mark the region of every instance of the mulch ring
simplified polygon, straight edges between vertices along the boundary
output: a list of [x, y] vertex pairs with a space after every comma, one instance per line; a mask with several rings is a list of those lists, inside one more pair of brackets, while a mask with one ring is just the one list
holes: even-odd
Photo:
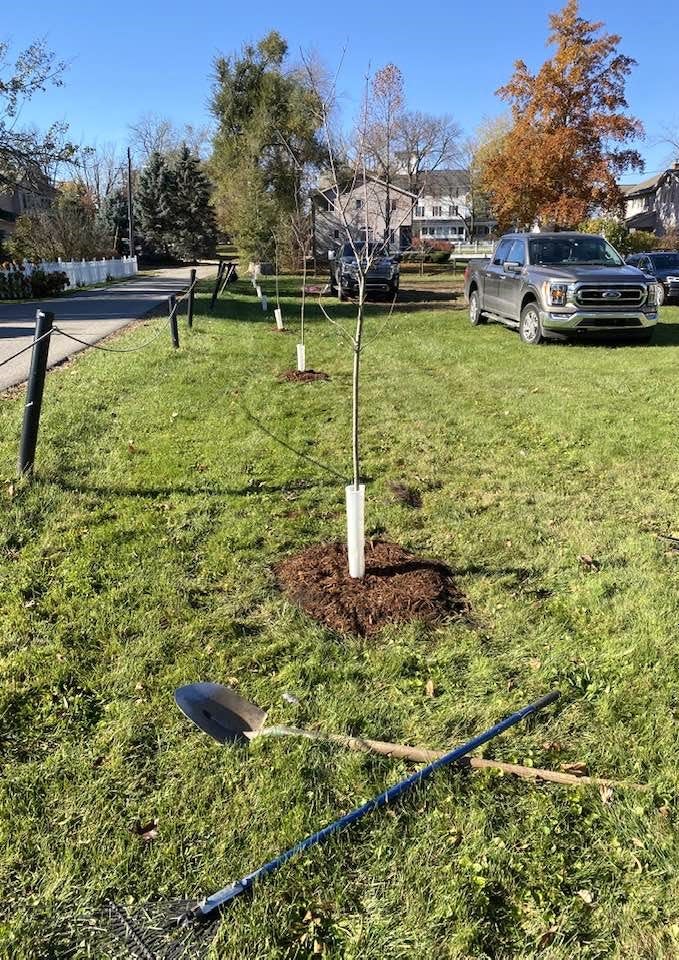
[[292, 601], [312, 617], [332, 630], [364, 636], [375, 635], [385, 624], [421, 620], [432, 624], [469, 613], [468, 602], [455, 586], [451, 569], [441, 562], [419, 558], [394, 543], [380, 540], [366, 543], [366, 574], [361, 580], [349, 577], [346, 544], [333, 542], [316, 545], [279, 563], [275, 569], [278, 586]]
[[306, 383], [318, 380], [330, 380], [330, 376], [326, 372], [311, 370], [306, 370], [302, 372], [292, 369], [283, 372], [278, 375], [278, 379], [282, 382], [286, 381], [295, 382]]

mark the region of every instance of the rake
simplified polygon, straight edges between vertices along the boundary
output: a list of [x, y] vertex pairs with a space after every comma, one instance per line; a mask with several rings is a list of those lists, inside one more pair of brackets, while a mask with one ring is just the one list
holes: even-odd
[[[180, 902], [157, 911], [146, 908], [144, 912], [133, 917], [129, 912], [116, 905], [109, 905], [109, 919], [112, 932], [128, 946], [127, 957], [142, 960], [177, 960], [196, 956], [204, 949], [206, 934], [212, 934], [214, 924], [227, 904], [250, 891], [255, 883], [278, 870], [295, 856], [322, 842], [376, 810], [389, 804], [442, 768], [451, 764], [552, 703], [559, 697], [559, 691], [552, 691], [535, 702], [522, 708], [460, 746], [450, 751], [413, 774], [390, 787], [372, 799], [302, 840], [255, 870], [193, 905]], [[208, 716], [202, 718], [206, 725], [219, 724], [219, 718]], [[247, 734], [242, 721], [242, 735]], [[124, 956], [118, 953], [109, 956]]]

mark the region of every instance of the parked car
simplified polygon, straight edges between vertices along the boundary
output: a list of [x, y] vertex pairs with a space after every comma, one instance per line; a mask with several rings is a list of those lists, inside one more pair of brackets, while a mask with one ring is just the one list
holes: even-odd
[[658, 319], [657, 304], [658, 285], [637, 268], [626, 264], [614, 248], [601, 236], [574, 232], [507, 234], [500, 239], [491, 258], [486, 260], [471, 260], [465, 272], [465, 295], [469, 304], [469, 320], [474, 327], [489, 318], [517, 330], [525, 344], [538, 344], [547, 339], [561, 340], [594, 332], [621, 336], [641, 342], [650, 342]]
[[648, 276], [654, 278], [659, 285], [659, 305], [671, 299], [679, 299], [679, 252], [653, 251], [648, 253], [634, 254], [627, 257], [626, 262], [638, 268]]
[[337, 294], [339, 300], [345, 300], [349, 295], [358, 293], [358, 283], [359, 265], [357, 259], [357, 254], [364, 262], [368, 261], [368, 270], [366, 276], [366, 293], [385, 293], [393, 297], [398, 293], [400, 278], [400, 255], [391, 254], [382, 244], [357, 242], [353, 245], [347, 242], [338, 250], [330, 260], [330, 284], [332, 292]]

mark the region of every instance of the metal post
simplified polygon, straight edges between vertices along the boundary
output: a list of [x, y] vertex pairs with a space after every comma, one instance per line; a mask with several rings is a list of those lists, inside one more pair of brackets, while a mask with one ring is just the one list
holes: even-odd
[[193, 325], [194, 301], [196, 274], [197, 272], [195, 268], [190, 271], [190, 284], [187, 302], [187, 324], [189, 329], [191, 329]]
[[134, 222], [133, 211], [132, 188], [132, 173], [131, 152], [128, 146], [127, 153], [128, 174], [127, 185], [128, 221], [129, 257], [132, 258], [135, 256], [134, 240]]
[[173, 347], [177, 350], [179, 347], [179, 339], [177, 319], [176, 299], [176, 295], [172, 294], [168, 299], [169, 313], [169, 319], [170, 329]]
[[51, 333], [55, 314], [38, 310], [36, 314], [36, 324], [29, 377], [27, 387], [18, 467], [20, 475], [31, 474], [33, 470], [38, 434], [40, 416], [51, 336], [46, 335]]
[[222, 277], [225, 267], [225, 261], [220, 258], [218, 272], [216, 279], [215, 284], [209, 308], [211, 311], [214, 307], [217, 298]]

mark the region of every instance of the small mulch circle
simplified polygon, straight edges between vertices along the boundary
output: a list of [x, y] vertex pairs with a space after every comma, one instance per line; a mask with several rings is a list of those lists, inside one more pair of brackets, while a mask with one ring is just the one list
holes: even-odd
[[326, 372], [311, 370], [306, 370], [302, 372], [297, 370], [292, 369], [282, 372], [278, 377], [279, 381], [284, 381], [305, 383], [320, 380], [330, 380], [329, 376]]
[[420, 558], [408, 552], [397, 544], [385, 541], [371, 541], [366, 544], [366, 571], [364, 579], [354, 579], [349, 576], [346, 545], [342, 543], [323, 543], [310, 548], [281, 562], [275, 570], [279, 587], [292, 601], [315, 619], [335, 631], [366, 636], [373, 635], [386, 624], [418, 620], [433, 623], [469, 613], [468, 603], [456, 587], [451, 570], [442, 562]]

